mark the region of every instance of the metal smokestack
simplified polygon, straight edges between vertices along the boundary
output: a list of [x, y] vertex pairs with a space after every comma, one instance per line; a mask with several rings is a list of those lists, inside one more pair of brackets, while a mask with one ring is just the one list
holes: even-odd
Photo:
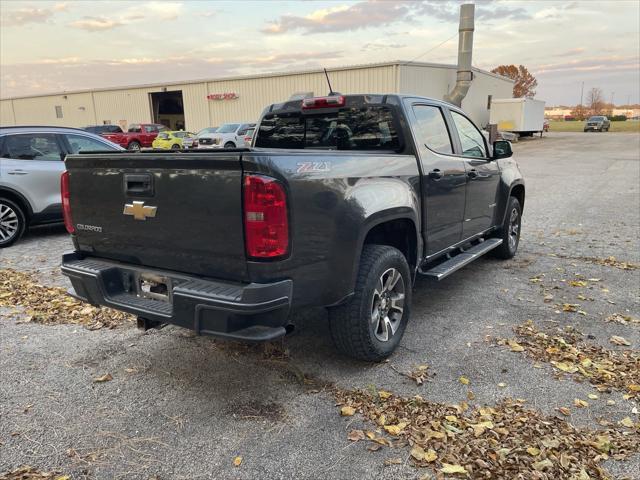
[[469, 89], [473, 79], [472, 64], [473, 36], [474, 28], [474, 12], [475, 8], [474, 4], [463, 4], [460, 8], [459, 39], [457, 79], [455, 86], [444, 98], [444, 100], [460, 107], [462, 101], [465, 97]]

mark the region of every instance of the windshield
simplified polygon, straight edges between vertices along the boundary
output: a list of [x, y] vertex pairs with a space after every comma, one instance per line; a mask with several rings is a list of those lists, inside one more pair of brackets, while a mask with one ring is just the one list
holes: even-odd
[[220, 127], [217, 131], [217, 133], [230, 133], [235, 132], [240, 125], [241, 124], [225, 124]]
[[600, 116], [593, 116], [588, 119], [588, 121], [603, 121], [604, 119], [604, 117]]
[[257, 147], [292, 149], [360, 150], [399, 150], [401, 142], [396, 127], [392, 110], [388, 106], [371, 105], [367, 106], [343, 108], [336, 112], [323, 113], [315, 115], [303, 115], [299, 112], [288, 114], [269, 114], [264, 117], [257, 131], [255, 145]]
[[218, 129], [217, 127], [209, 127], [201, 130], [197, 133], [197, 137], [198, 136], [205, 134], [215, 133]]

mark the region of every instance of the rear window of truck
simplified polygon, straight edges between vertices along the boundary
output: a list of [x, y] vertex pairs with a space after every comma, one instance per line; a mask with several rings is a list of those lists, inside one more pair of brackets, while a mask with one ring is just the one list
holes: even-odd
[[387, 106], [368, 105], [361, 107], [347, 107], [334, 111], [315, 114], [303, 114], [299, 112], [265, 115], [256, 133], [255, 147], [286, 149], [356, 150], [379, 150], [396, 151], [400, 149], [401, 143], [394, 119], [393, 111]]

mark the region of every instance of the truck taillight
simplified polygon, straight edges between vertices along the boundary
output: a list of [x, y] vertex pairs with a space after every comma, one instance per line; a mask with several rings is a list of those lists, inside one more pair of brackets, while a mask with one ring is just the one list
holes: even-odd
[[259, 175], [245, 175], [243, 188], [244, 210], [245, 241], [247, 255], [252, 258], [269, 259], [285, 256], [289, 249], [289, 236], [287, 202], [285, 189], [281, 183], [270, 177]]
[[301, 108], [303, 110], [324, 108], [341, 107], [345, 105], [346, 101], [345, 96], [337, 95], [339, 96], [316, 97], [303, 99]]
[[69, 181], [69, 175], [68, 171], [64, 171], [61, 177], [61, 190], [62, 206], [64, 222], [66, 229], [70, 234], [74, 234], [75, 230], [72, 219], [71, 212], [70, 200]]

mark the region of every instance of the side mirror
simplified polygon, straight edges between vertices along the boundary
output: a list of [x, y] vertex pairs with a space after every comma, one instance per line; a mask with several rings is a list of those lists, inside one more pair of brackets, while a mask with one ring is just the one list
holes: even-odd
[[494, 160], [511, 157], [513, 153], [510, 142], [505, 140], [498, 140], [493, 143], [493, 153], [492, 160]]

